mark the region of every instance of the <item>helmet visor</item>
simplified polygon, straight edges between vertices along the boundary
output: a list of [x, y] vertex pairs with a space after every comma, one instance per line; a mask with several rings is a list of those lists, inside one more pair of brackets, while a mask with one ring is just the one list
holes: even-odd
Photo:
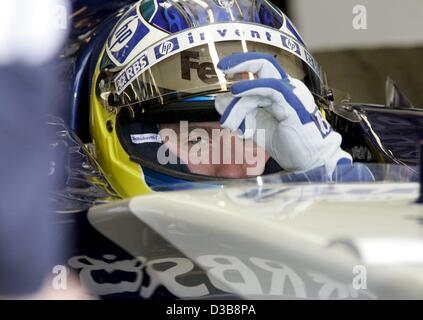
[[320, 95], [322, 86], [319, 66], [309, 52], [299, 42], [278, 30], [257, 25], [235, 23], [225, 23], [185, 31], [176, 35], [166, 38], [142, 53], [113, 78], [112, 83], [113, 90], [119, 101], [119, 106], [126, 106], [141, 103], [144, 108], [150, 108], [192, 96], [224, 92], [228, 91], [232, 83], [241, 80], [255, 79], [256, 75], [248, 73], [238, 74], [232, 76], [224, 75], [217, 67], [218, 62], [224, 57], [234, 53], [247, 52], [257, 52], [270, 54], [276, 58], [280, 64], [290, 76], [303, 81], [313, 93]]

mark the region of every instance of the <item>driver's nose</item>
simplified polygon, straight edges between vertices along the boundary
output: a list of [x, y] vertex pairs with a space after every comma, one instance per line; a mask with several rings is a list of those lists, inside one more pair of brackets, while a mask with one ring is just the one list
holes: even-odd
[[233, 133], [227, 131], [223, 134], [223, 138], [221, 141], [221, 154], [220, 163], [216, 166], [215, 171], [216, 175], [221, 177], [230, 178], [245, 178], [249, 177], [247, 171], [248, 166], [245, 161], [246, 157], [245, 152], [248, 152], [245, 147], [244, 140]]

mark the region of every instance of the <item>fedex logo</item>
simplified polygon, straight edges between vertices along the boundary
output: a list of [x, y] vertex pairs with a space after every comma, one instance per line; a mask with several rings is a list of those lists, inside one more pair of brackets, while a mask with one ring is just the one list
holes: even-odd
[[191, 70], [196, 70], [198, 78], [205, 83], [211, 84], [217, 82], [217, 77], [215, 69], [213, 63], [207, 61], [203, 62], [200, 62], [200, 56], [199, 52], [187, 50], [181, 53], [181, 73], [182, 79], [187, 80], [191, 80]]

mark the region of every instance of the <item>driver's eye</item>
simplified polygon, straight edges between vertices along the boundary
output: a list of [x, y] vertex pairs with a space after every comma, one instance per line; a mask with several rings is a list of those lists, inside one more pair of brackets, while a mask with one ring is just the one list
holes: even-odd
[[192, 145], [194, 145], [202, 141], [202, 137], [200, 136], [196, 136], [198, 137], [195, 137], [189, 140], [189, 143]]

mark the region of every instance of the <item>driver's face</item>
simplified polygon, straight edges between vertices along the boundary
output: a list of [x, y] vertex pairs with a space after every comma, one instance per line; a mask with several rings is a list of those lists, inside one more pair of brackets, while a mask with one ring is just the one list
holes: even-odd
[[[221, 128], [219, 122], [190, 122], [187, 127], [187, 131], [184, 133], [179, 123], [164, 124], [160, 125], [160, 134], [162, 139], [169, 148], [172, 153], [177, 155], [192, 173], [216, 177], [231, 178], [245, 178], [262, 175], [269, 156], [265, 150], [261, 148], [252, 140], [245, 140], [237, 136], [237, 134]], [[168, 132], [169, 129], [176, 134], [172, 138], [163, 132]]]

